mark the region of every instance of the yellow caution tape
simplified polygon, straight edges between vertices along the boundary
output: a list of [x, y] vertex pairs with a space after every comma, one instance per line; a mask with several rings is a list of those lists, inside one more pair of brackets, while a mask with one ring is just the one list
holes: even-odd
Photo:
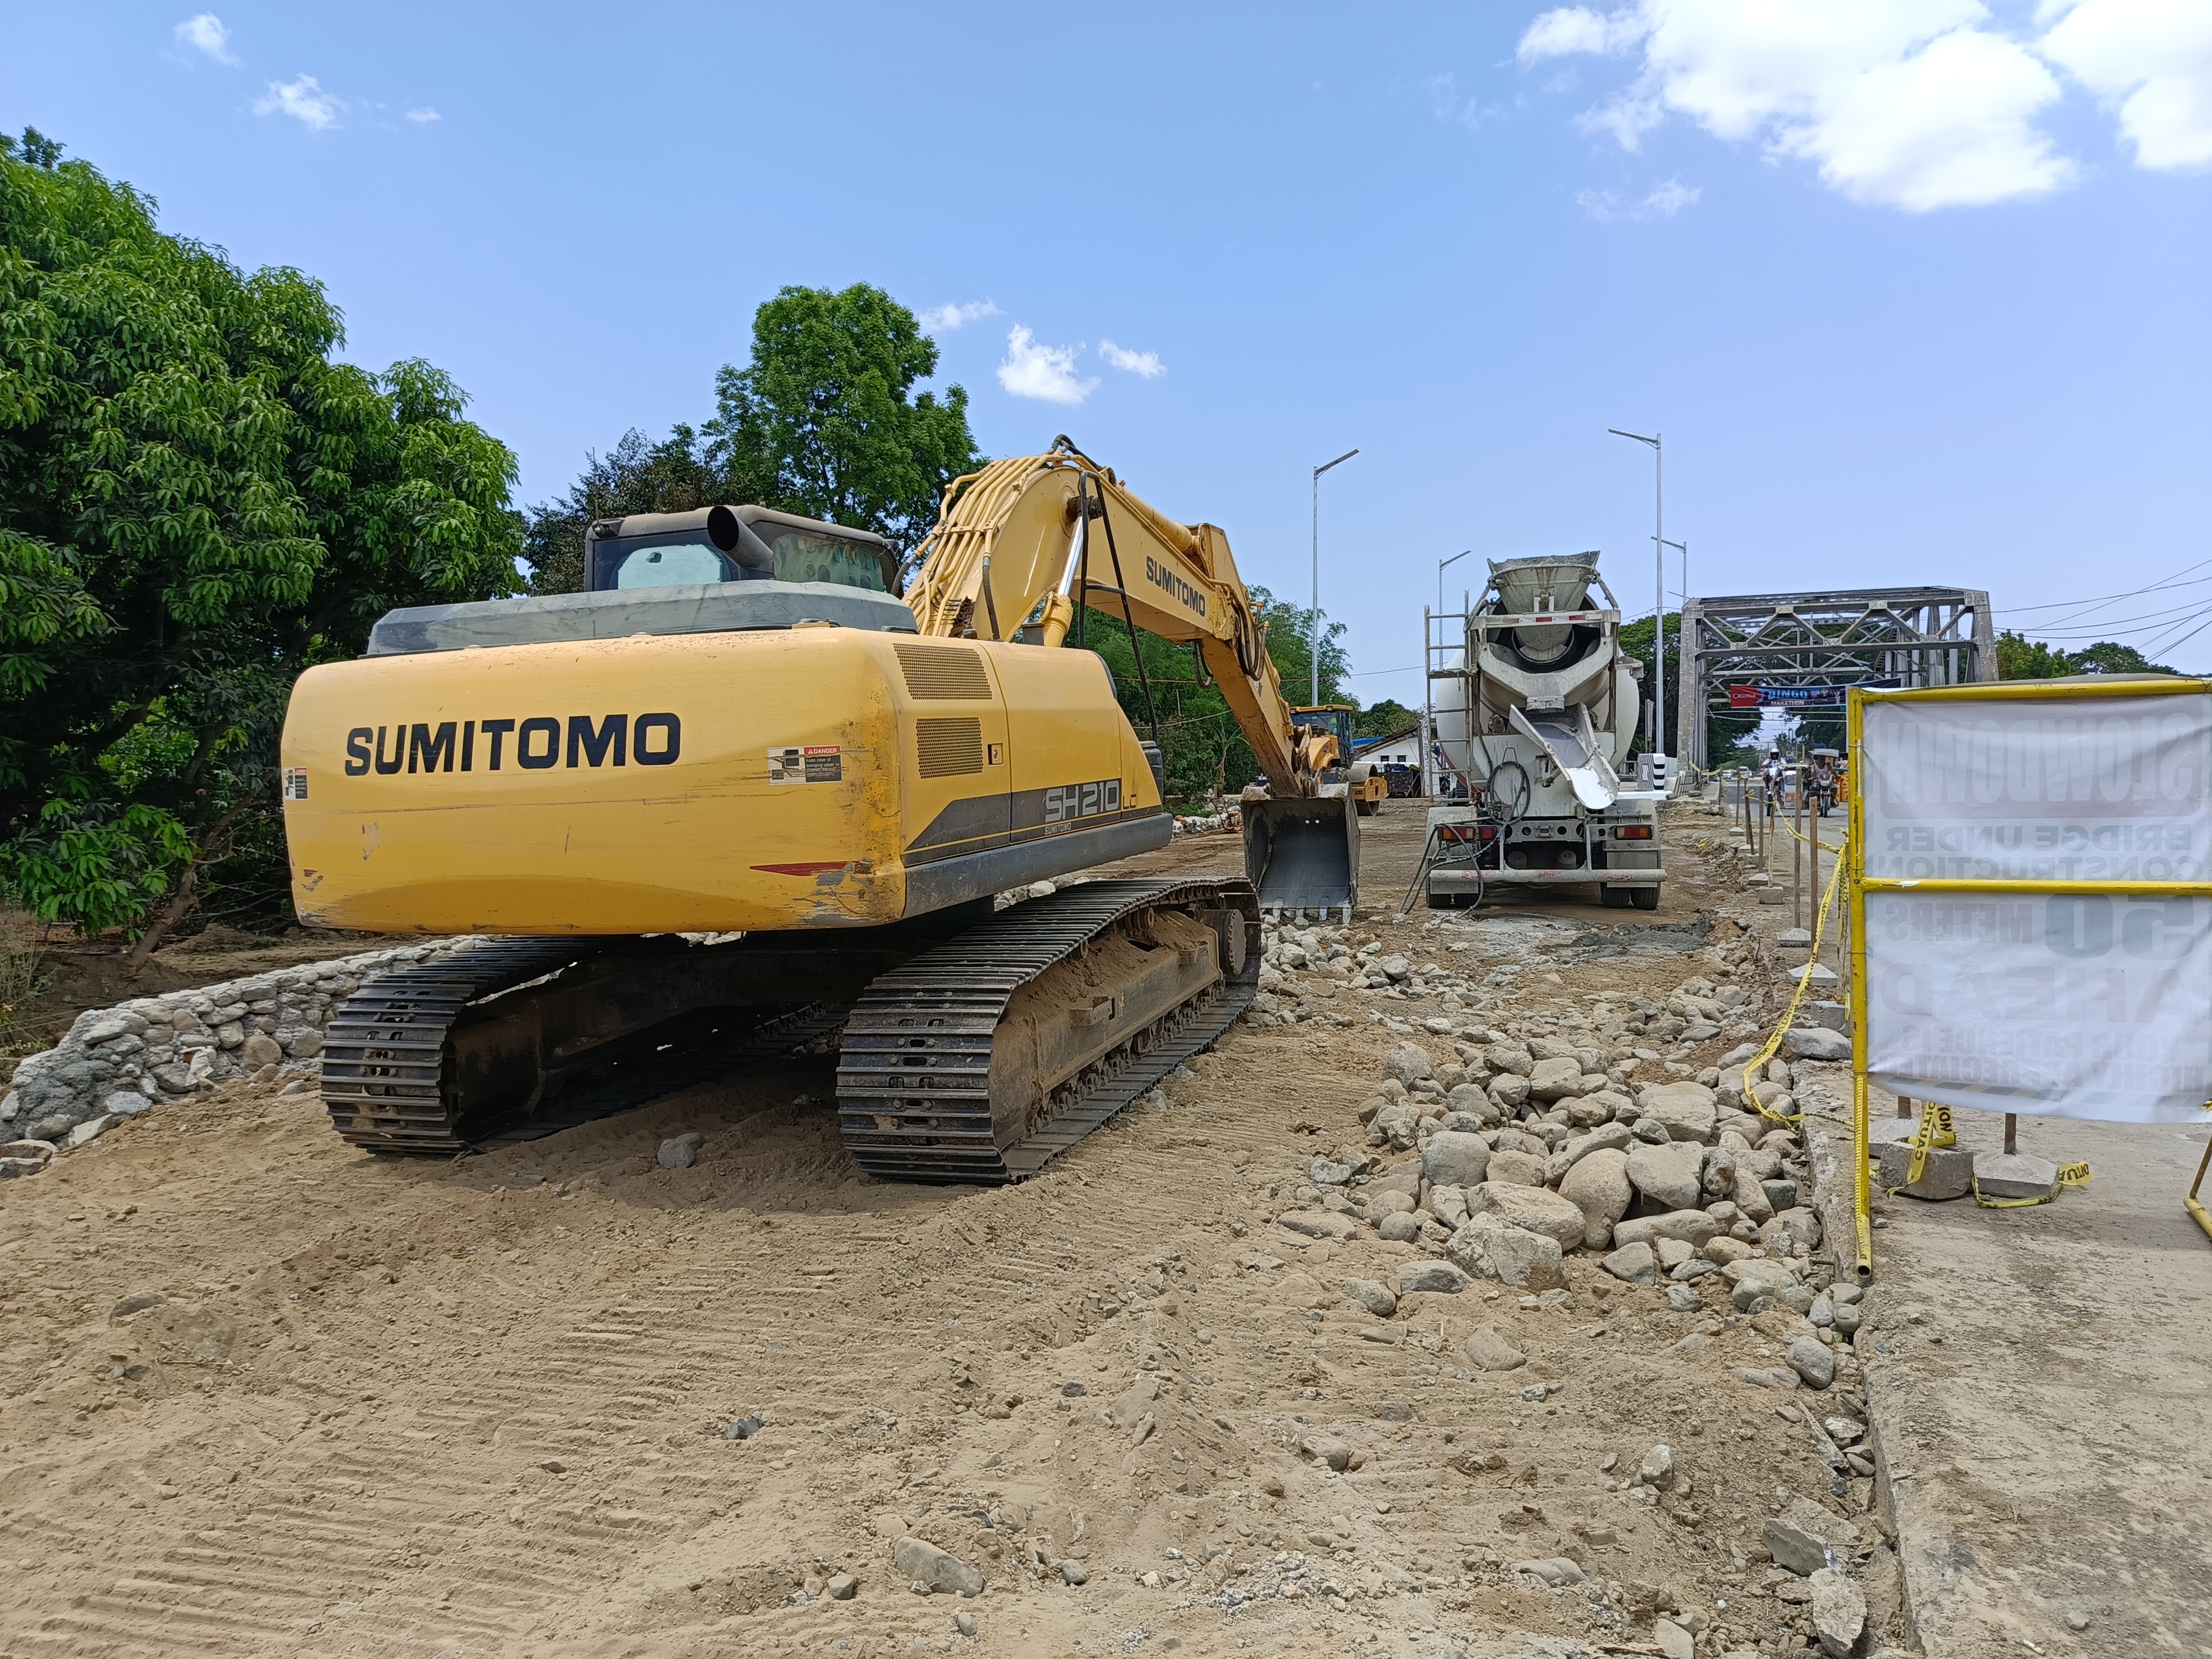
[[1948, 1104], [1923, 1100], [1920, 1121], [1911, 1142], [1912, 1155], [1904, 1187], [1917, 1184], [1924, 1172], [1928, 1154], [1932, 1148], [1954, 1146], [1956, 1138]]
[[1804, 972], [1799, 976], [1797, 988], [1774, 1031], [1757, 1054], [1746, 1062], [1743, 1071], [1743, 1092], [1764, 1117], [1778, 1123], [1790, 1124], [1802, 1121], [1806, 1113], [1782, 1114], [1770, 1109], [1754, 1093], [1753, 1072], [1763, 1067], [1776, 1054], [1811, 982], [1813, 967], [1818, 961], [1820, 945], [1830, 908], [1838, 890], [1844, 861], [1838, 857], [1816, 915], [1814, 930]]
[[2051, 1192], [2037, 1196], [2011, 1199], [1992, 1199], [1981, 1193], [1977, 1176], [1972, 1182], [1973, 1196], [1981, 1206], [1997, 1209], [2033, 1206], [2054, 1202], [2063, 1188], [2087, 1184], [2092, 1179], [2089, 1166], [2086, 1162], [2079, 1162], [2061, 1167], [2056, 1184]]

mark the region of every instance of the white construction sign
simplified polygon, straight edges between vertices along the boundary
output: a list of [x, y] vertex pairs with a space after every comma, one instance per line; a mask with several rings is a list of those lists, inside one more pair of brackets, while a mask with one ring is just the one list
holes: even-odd
[[2195, 693], [2141, 696], [1866, 701], [1856, 770], [1867, 878], [2064, 884], [2081, 891], [1869, 892], [1864, 896], [1868, 1074], [1895, 1093], [1984, 1109], [2123, 1121], [2202, 1121], [2212, 1093], [2212, 898], [2110, 893], [2106, 883], [2203, 881], [2212, 847], [2212, 697]]

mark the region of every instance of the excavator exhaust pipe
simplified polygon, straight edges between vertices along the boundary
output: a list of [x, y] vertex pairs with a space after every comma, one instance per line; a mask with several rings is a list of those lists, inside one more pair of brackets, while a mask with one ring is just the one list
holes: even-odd
[[1262, 910], [1345, 910], [1346, 921], [1357, 896], [1358, 831], [1355, 803], [1348, 794], [1340, 793], [1313, 797], [1246, 799], [1240, 803], [1247, 869]]

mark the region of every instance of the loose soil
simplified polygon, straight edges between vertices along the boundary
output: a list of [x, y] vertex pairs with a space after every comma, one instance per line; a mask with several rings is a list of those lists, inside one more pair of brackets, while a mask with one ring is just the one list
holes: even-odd
[[[339, 1143], [312, 1096], [240, 1088], [132, 1121], [0, 1197], [0, 1655], [397, 1656], [1002, 1653], [1383, 1654], [1650, 1652], [1654, 1607], [1698, 1614], [1714, 1653], [1789, 1628], [1748, 1550], [1784, 1496], [1825, 1490], [1810, 1430], [1730, 1368], [1780, 1363], [1771, 1332], [1613, 1284], [1580, 1256], [1554, 1306], [1480, 1283], [1460, 1296], [1413, 1295], [1386, 1321], [1344, 1300], [1346, 1277], [1395, 1280], [1417, 1251], [1373, 1235], [1318, 1243], [1273, 1224], [1316, 1153], [1364, 1142], [1356, 1113], [1395, 1041], [1365, 1011], [1430, 1012], [1339, 994], [1346, 1023], [1236, 1029], [1158, 1104], [1138, 1107], [1021, 1187], [971, 1190], [880, 1184], [856, 1175], [836, 1137], [828, 1059], [799, 1059], [539, 1141], [452, 1163], [378, 1159]], [[1570, 950], [1530, 965], [1479, 1019], [1631, 991], [1660, 998], [1711, 963], [1682, 950], [1750, 908], [1680, 850], [1662, 910], [1622, 913], [1571, 900], [1361, 926], [1417, 960], [1528, 960], [1529, 940], [1672, 926], [1665, 950]], [[1417, 802], [1365, 821], [1365, 908], [1396, 902], [1422, 841]], [[912, 1593], [891, 1553], [908, 1531], [983, 1569], [989, 1587], [974, 1601]], [[1114, 872], [1237, 869], [1234, 837], [1193, 838]], [[1473, 1373], [1461, 1345], [1486, 1322], [1530, 1357], [1521, 1371]], [[1671, 1445], [1684, 1479], [1657, 1504], [1624, 1489], [1654, 1444]], [[1547, 1590], [1506, 1564], [1567, 1554], [1589, 1582]], [[1348, 1441], [1363, 1465], [1336, 1474], [1295, 1449], [1309, 1433]], [[661, 1139], [695, 1129], [707, 1139], [694, 1168], [657, 1168]], [[851, 1601], [819, 1593], [840, 1572], [860, 1581]]]

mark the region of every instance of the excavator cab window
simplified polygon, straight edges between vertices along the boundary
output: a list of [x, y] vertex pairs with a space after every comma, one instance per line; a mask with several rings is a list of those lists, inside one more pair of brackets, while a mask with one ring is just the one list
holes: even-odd
[[593, 550], [599, 566], [598, 588], [627, 590], [676, 585], [720, 582], [740, 579], [735, 564], [712, 544], [703, 531], [692, 534], [683, 533], [600, 544]]
[[[872, 536], [840, 534], [836, 526], [807, 521], [793, 522], [750, 508], [750, 523], [728, 507], [682, 515], [635, 515], [630, 520], [602, 521], [592, 529], [590, 586], [592, 591], [632, 590], [670, 586], [771, 580], [793, 583], [824, 583], [882, 593], [895, 593], [898, 554]], [[641, 529], [641, 533], [612, 534], [622, 528]]]
[[823, 535], [818, 532], [780, 526], [769, 521], [759, 521], [753, 527], [775, 552], [775, 580], [798, 582], [824, 582], [881, 592], [892, 592], [894, 556], [879, 545]]

